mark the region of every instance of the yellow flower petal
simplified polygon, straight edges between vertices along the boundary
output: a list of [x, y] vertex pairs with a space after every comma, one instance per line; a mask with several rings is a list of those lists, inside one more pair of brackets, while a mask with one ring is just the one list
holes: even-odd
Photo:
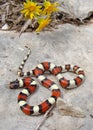
[[27, 10], [22, 10], [21, 13], [25, 13], [26, 11]]
[[25, 17], [27, 17], [29, 13], [28, 10], [27, 12], [26, 10]]
[[39, 25], [37, 29], [36, 28], [36, 32], [39, 32], [47, 26], [51, 21], [52, 20], [48, 18], [44, 19], [42, 18], [38, 20]]
[[34, 15], [32, 12], [30, 15], [30, 19], [33, 19]]
[[25, 2], [24, 1], [23, 6], [24, 6], [22, 12], [21, 10], [22, 15], [23, 13], [25, 17], [32, 19], [35, 17], [37, 17], [38, 14], [39, 16], [42, 10], [41, 9], [42, 6], [37, 5], [37, 3], [35, 2], [33, 2], [29, 0]]
[[58, 3], [57, 2], [53, 3], [48, 2], [50, 1], [45, 1], [44, 3], [44, 7], [45, 7], [43, 11], [44, 16], [45, 15], [48, 14], [46, 15], [51, 15], [52, 12], [55, 12], [59, 10], [57, 9]]

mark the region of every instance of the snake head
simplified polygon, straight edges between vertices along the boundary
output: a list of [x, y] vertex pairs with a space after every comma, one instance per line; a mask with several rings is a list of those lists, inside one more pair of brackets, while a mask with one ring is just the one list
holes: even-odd
[[9, 87], [11, 89], [17, 89], [19, 86], [19, 80], [17, 79], [14, 81], [10, 82]]

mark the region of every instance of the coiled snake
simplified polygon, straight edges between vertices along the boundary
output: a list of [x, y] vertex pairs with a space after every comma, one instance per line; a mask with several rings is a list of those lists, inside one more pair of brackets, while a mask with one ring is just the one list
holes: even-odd
[[[24, 87], [24, 89], [19, 93], [18, 98], [18, 103], [21, 109], [25, 114], [30, 115], [36, 115], [44, 113], [55, 103], [56, 103], [58, 97], [60, 97], [60, 90], [58, 86], [51, 80], [44, 76], [44, 72], [45, 74], [47, 71], [51, 74], [52, 74], [57, 77], [58, 80], [61, 86], [66, 89], [71, 89], [80, 86], [83, 82], [85, 78], [85, 74], [83, 70], [79, 66], [75, 65], [65, 64], [67, 65], [58, 66], [50, 62], [43, 62], [36, 66], [36, 68], [32, 70], [27, 72], [23, 72], [23, 70], [25, 63], [27, 60], [31, 52], [30, 48], [28, 52], [28, 53], [24, 59], [19, 67], [18, 72], [18, 76], [23, 77], [22, 79], [17, 79], [14, 81], [10, 82], [9, 86], [11, 90], [12, 89], [15, 89]], [[36, 77], [41, 84], [45, 87], [51, 90], [52, 94], [50, 97], [40, 104], [39, 105], [31, 106], [27, 103], [27, 99], [29, 95], [30, 95], [35, 91], [37, 87], [37, 83], [36, 82], [31, 76], [32, 76]], [[77, 76], [77, 77], [73, 79], [69, 80], [68, 80], [61, 74], [67, 72], [72, 72], [78, 75]]]

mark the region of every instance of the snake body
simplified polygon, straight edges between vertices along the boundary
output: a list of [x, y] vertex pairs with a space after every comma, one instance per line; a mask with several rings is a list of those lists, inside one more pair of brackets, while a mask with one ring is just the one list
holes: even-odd
[[[15, 89], [19, 87], [24, 87], [24, 89], [19, 93], [18, 98], [18, 103], [21, 109], [25, 114], [30, 115], [36, 115], [44, 113], [55, 103], [56, 103], [58, 97], [60, 97], [60, 92], [61, 94], [59, 87], [51, 80], [44, 76], [44, 73], [48, 72], [53, 75], [56, 76], [61, 86], [66, 89], [71, 89], [80, 86], [83, 82], [85, 78], [85, 74], [83, 70], [83, 69], [76, 65], [72, 65], [68, 64], [60, 66], [58, 66], [50, 62], [43, 62], [36, 66], [36, 68], [32, 70], [27, 72], [23, 72], [23, 70], [25, 63], [27, 60], [31, 52], [30, 49], [28, 53], [26, 56], [23, 60], [20, 66], [19, 65], [18, 75], [21, 77], [25, 77], [22, 79], [18, 79], [12, 82], [10, 82], [10, 85], [9, 85], [11, 89]], [[39, 105], [31, 106], [27, 103], [27, 99], [34, 91], [35, 93], [36, 87], [37, 89], [37, 84], [35, 80], [31, 78], [33, 77], [32, 76], [36, 77], [41, 84], [45, 87], [51, 90], [52, 93], [51, 96], [40, 104]], [[69, 80], [64, 77], [63, 77], [62, 73], [66, 73], [64, 72], [72, 72], [76, 74], [77, 76], [76, 78]]]

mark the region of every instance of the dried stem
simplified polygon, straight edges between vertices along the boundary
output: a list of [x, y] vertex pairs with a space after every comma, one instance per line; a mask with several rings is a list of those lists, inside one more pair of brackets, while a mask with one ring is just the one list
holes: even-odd
[[22, 33], [23, 32], [27, 29], [30, 24], [31, 26], [32, 20], [30, 19], [28, 19], [24, 24], [22, 27], [20, 32], [19, 35], [19, 37]]
[[41, 126], [42, 126], [46, 119], [47, 118], [49, 117], [50, 113], [50, 111], [54, 108], [55, 104], [53, 104], [48, 111], [44, 114], [43, 118], [36, 128], [35, 130], [39, 130]]

